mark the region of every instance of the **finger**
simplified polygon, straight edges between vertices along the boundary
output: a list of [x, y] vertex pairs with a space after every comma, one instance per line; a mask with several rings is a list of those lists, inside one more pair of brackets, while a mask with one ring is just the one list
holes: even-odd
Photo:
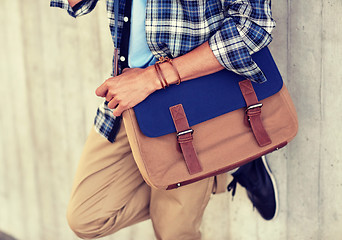
[[101, 97], [105, 97], [107, 95], [108, 89], [108, 85], [106, 80], [105, 82], [98, 87], [95, 92], [97, 96]]
[[117, 116], [121, 116], [122, 112], [125, 110], [126, 110], [123, 106], [119, 104], [114, 110], [113, 113], [113, 115], [119, 117]]
[[117, 98], [113, 98], [108, 104], [108, 106], [107, 104], [108, 108], [113, 109], [116, 107], [117, 107], [117, 106], [119, 103], [120, 102], [115, 99]]
[[108, 90], [107, 93], [105, 96], [105, 98], [107, 102], [111, 102], [114, 98], [114, 95], [110, 94], [110, 93]]

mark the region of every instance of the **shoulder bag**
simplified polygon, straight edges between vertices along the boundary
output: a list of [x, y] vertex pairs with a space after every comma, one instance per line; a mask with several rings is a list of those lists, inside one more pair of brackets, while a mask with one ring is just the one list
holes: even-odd
[[295, 137], [298, 127], [296, 111], [294, 105], [268, 48], [264, 48], [252, 56], [253, 60], [257, 63], [268, 79], [265, 83], [260, 84], [246, 80], [231, 71], [225, 70], [199, 78], [183, 82], [179, 85], [173, 85], [166, 89], [158, 90], [132, 109], [123, 112], [123, 119], [135, 161], [145, 181], [152, 187], [160, 189], [172, 189], [212, 176], [226, 172], [249, 162], [261, 156], [283, 147]]

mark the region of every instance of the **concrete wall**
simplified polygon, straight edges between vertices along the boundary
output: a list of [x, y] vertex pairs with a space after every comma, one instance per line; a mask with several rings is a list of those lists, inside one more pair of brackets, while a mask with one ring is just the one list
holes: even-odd
[[[50, 9], [48, 0], [0, 0], [0, 217], [0, 230], [10, 234], [21, 240], [56, 240], [77, 239], [67, 226], [65, 215], [73, 175], [84, 141], [91, 126], [96, 109], [101, 100], [95, 96], [94, 90], [111, 72], [112, 43], [108, 30], [104, 1], [100, 1], [95, 12], [85, 17], [74, 20], [61, 10]], [[204, 240], [253, 240], [257, 239], [270, 240], [320, 240], [342, 239], [342, 151], [340, 145], [342, 141], [340, 126], [342, 99], [340, 95], [341, 85], [342, 33], [340, 15], [342, 8], [342, 1], [338, 0], [273, 1], [273, 13], [278, 25], [273, 35], [274, 40], [270, 47], [298, 110], [300, 129], [296, 139], [284, 149], [269, 155], [269, 161], [279, 185], [280, 205], [279, 217], [267, 223], [254, 211], [242, 188], [238, 188], [237, 195], [232, 202], [229, 193], [213, 196], [206, 211], [202, 227]], [[137, 239], [142, 240], [153, 239], [153, 232], [150, 221], [120, 231], [107, 239], [126, 240]]]

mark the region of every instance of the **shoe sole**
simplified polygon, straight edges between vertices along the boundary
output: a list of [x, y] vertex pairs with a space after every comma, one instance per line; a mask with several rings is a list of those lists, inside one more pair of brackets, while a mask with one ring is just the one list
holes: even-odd
[[268, 174], [270, 177], [273, 187], [275, 196], [276, 208], [275, 213], [272, 219], [269, 220], [271, 220], [277, 217], [279, 208], [279, 206], [278, 191], [276, 181], [274, 177], [268, 164], [265, 156], [262, 156], [261, 158], [264, 165]]

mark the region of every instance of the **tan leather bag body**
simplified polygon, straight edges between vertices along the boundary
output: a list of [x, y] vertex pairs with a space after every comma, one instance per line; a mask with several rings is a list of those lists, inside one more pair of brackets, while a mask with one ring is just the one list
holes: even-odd
[[245, 122], [245, 109], [239, 109], [232, 112], [215, 118], [199, 124], [192, 127], [194, 131], [193, 142], [195, 148], [203, 170], [193, 175], [189, 174], [188, 170], [184, 162], [183, 155], [177, 142], [177, 137], [175, 132], [164, 136], [153, 138], [145, 136], [140, 130], [133, 109], [124, 112], [123, 117], [124, 123], [132, 150], [134, 158], [143, 177], [150, 186], [161, 189], [170, 189], [194, 182], [207, 177], [216, 175], [231, 170], [263, 155], [283, 147], [294, 138], [297, 132], [298, 126], [296, 111], [285, 85], [277, 94], [263, 100], [262, 119], [264, 126], [272, 141], [270, 145], [260, 147], [254, 137], [251, 129]]

